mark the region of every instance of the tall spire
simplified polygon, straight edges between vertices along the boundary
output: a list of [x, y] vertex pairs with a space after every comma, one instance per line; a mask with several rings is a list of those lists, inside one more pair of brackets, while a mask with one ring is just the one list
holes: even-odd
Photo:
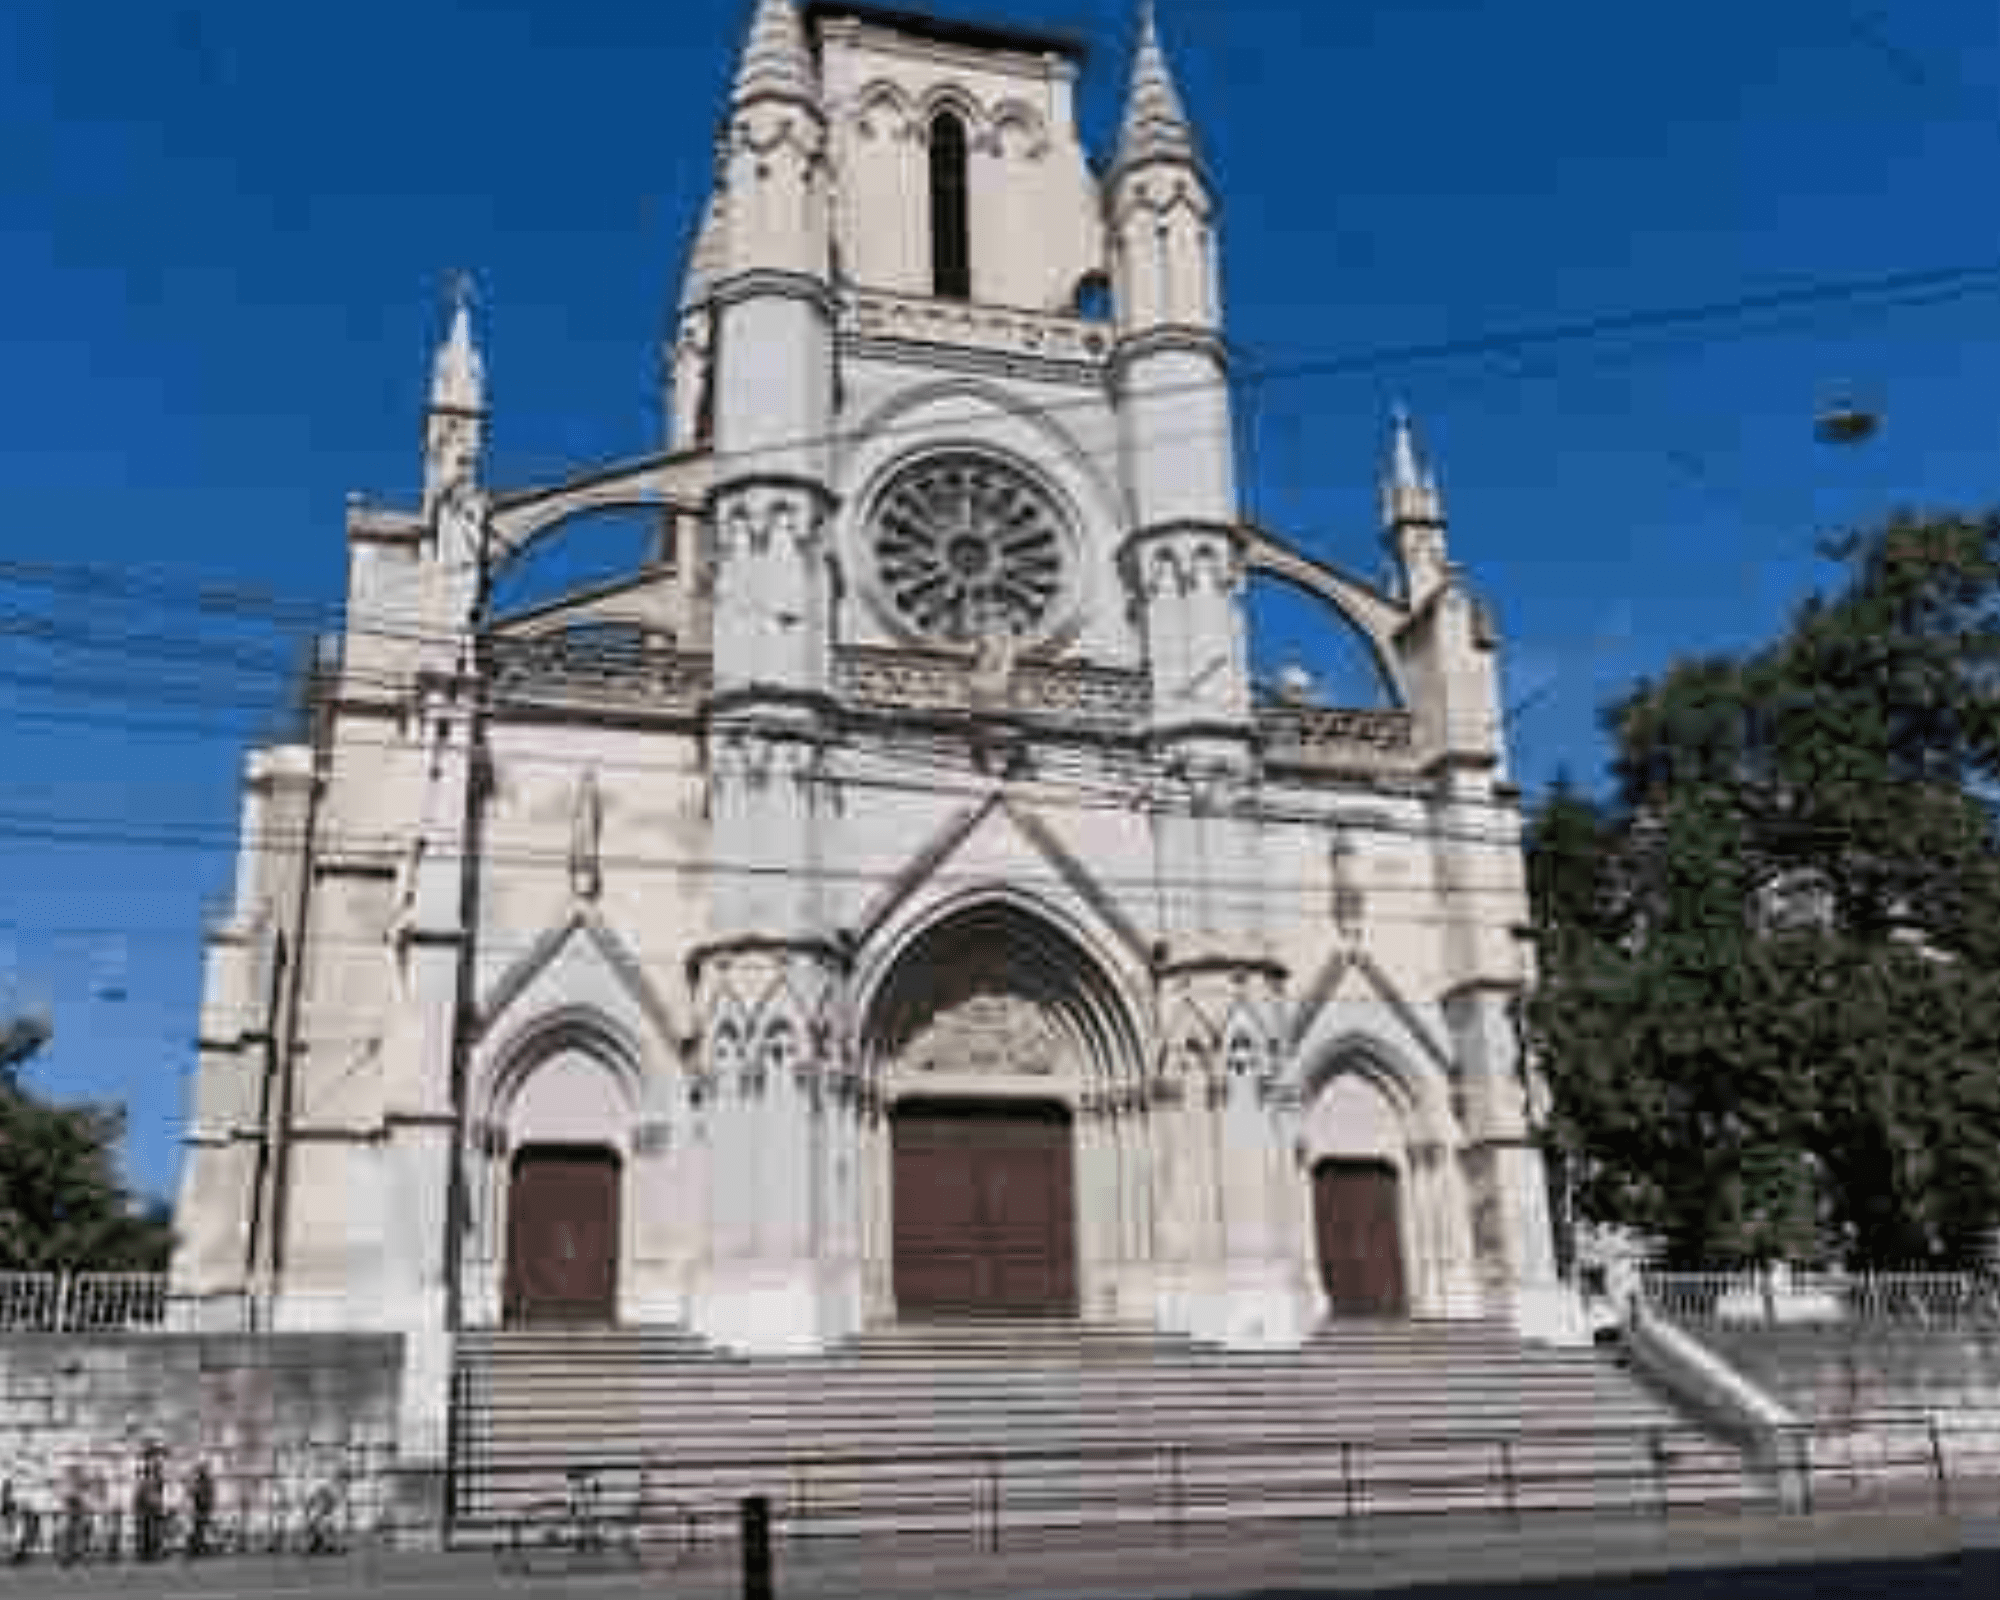
[[1198, 166], [1200, 158], [1194, 134], [1160, 39], [1153, 0], [1143, 0], [1139, 40], [1117, 155], [1117, 166], [1128, 167], [1149, 160], [1170, 160]]
[[462, 273], [454, 278], [452, 287], [453, 309], [448, 335], [434, 356], [430, 402], [433, 411], [484, 412], [485, 404], [483, 360], [473, 341], [471, 321], [471, 284], [468, 276]]
[[801, 22], [792, 0], [758, 0], [734, 85], [734, 101], [739, 105], [754, 98], [773, 97], [796, 99], [817, 105], [818, 89]]

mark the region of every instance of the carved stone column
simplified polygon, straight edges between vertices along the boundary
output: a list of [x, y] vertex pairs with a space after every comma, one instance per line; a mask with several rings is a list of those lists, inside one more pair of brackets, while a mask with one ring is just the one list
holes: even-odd
[[824, 1154], [821, 1109], [827, 1076], [839, 1072], [837, 1031], [831, 1027], [840, 980], [830, 953], [803, 946], [742, 942], [697, 952], [697, 1004], [704, 1021], [706, 1076], [712, 1086], [711, 1251], [696, 1299], [695, 1318], [702, 1331], [731, 1347], [764, 1353], [818, 1349], [826, 1335], [820, 1257], [824, 1217], [816, 1214], [815, 1189]]

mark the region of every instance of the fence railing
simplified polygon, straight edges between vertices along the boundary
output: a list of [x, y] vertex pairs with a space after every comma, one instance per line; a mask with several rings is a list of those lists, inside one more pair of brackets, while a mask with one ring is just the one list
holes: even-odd
[[461, 1460], [454, 1475], [449, 1541], [460, 1548], [502, 1544], [547, 1521], [558, 1529], [574, 1519], [574, 1481], [585, 1475], [605, 1517], [659, 1538], [692, 1527], [697, 1546], [729, 1542], [743, 1498], [766, 1497], [776, 1533], [793, 1540], [856, 1538], [945, 1541], [991, 1551], [1036, 1547], [1052, 1537], [1142, 1533], [1178, 1540], [1235, 1529], [1485, 1514], [1512, 1525], [1547, 1513], [1662, 1518], [1698, 1511], [1795, 1512], [1914, 1498], [1948, 1511], [1966, 1483], [2000, 1479], [2000, 1431], [1927, 1414], [1887, 1416], [1834, 1427], [1803, 1425], [1781, 1431], [1774, 1458], [1748, 1466], [1736, 1450], [1691, 1427], [1349, 1439], [1307, 1436], [1263, 1442], [944, 1451], [900, 1450], [893, 1457], [810, 1454], [705, 1459], [581, 1453], [502, 1463]]
[[[1487, 1516], [1509, 1526], [1560, 1513], [1666, 1519], [1690, 1513], [1809, 1514], [1845, 1508], [1922, 1508], [1946, 1515], [1989, 1497], [2000, 1472], [2000, 1428], [1935, 1414], [1897, 1414], [1780, 1430], [1776, 1457], [1748, 1471], [1734, 1451], [1689, 1428], [1398, 1438], [1306, 1438], [1259, 1443], [896, 1452], [893, 1456], [751, 1455], [715, 1459], [547, 1452], [513, 1465], [457, 1461], [443, 1528], [398, 1493], [394, 1448], [303, 1444], [257, 1458], [213, 1459], [144, 1443], [55, 1459], [18, 1456], [0, 1463], [0, 1561], [132, 1561], [178, 1556], [327, 1555], [441, 1541], [456, 1548], [582, 1548], [615, 1531], [659, 1547], [732, 1554], [745, 1498], [767, 1499], [775, 1532], [786, 1541], [882, 1540], [1002, 1554], [1063, 1539], [1163, 1539], [1173, 1543], [1287, 1528]], [[578, 1479], [588, 1480], [589, 1527], [579, 1509]]]
[[166, 1274], [144, 1273], [0, 1273], [0, 1332], [75, 1332], [162, 1329], [168, 1324], [168, 1282]]
[[1637, 1291], [1649, 1306], [1672, 1320], [1689, 1322], [1791, 1324], [1877, 1323], [1939, 1327], [2000, 1325], [2000, 1273], [1875, 1272], [1805, 1271], [1776, 1267], [1760, 1271], [1698, 1272], [1643, 1270], [1637, 1276]]

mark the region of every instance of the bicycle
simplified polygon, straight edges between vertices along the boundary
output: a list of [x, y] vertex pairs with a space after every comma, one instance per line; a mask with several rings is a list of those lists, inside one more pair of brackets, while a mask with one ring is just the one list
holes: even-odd
[[520, 1574], [573, 1569], [580, 1557], [586, 1561], [616, 1560], [632, 1569], [678, 1565], [695, 1547], [698, 1525], [693, 1511], [677, 1502], [655, 1500], [650, 1493], [649, 1466], [641, 1464], [637, 1490], [629, 1503], [617, 1510], [606, 1508], [600, 1468], [569, 1467], [563, 1498], [537, 1501], [512, 1521], [508, 1541], [499, 1551], [501, 1568]]
[[39, 1544], [41, 1527], [41, 1514], [31, 1506], [17, 1500], [11, 1479], [0, 1483], [0, 1558], [12, 1565], [22, 1565], [31, 1560]]

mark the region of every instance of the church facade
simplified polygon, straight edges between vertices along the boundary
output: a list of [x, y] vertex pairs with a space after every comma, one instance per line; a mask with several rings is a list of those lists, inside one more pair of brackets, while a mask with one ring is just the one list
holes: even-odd
[[[172, 1289], [188, 1325], [403, 1331], [417, 1388], [440, 1393], [454, 1329], [570, 1322], [678, 1327], [747, 1353], [820, 1350], [879, 1322], [1016, 1315], [1155, 1326], [1244, 1345], [1296, 1345], [1327, 1316], [1505, 1317], [1534, 1336], [1568, 1330], [1514, 1009], [1529, 979], [1520, 812], [1505, 766], [1493, 629], [1448, 555], [1440, 494], [1403, 420], [1393, 428], [1382, 505], [1396, 582], [1364, 583], [1244, 519], [1239, 503], [1220, 279], [1218, 194], [1148, 13], [1116, 150], [1094, 167], [1073, 115], [1083, 51], [1069, 40], [821, 1], [759, 0], [727, 101], [716, 174], [680, 296], [665, 450], [538, 487], [488, 482], [484, 364], [462, 303], [436, 357], [418, 506], [350, 505], [348, 625], [321, 665], [311, 740], [249, 759], [233, 908], [213, 929]], [[1261, 576], [1310, 597], [1363, 639], [1396, 703], [1386, 709], [1319, 705], [1303, 675], [1253, 682], [1249, 585]], [[499, 577], [584, 517], [637, 507], [658, 520], [653, 557], [627, 578], [506, 615], [489, 603]]]

